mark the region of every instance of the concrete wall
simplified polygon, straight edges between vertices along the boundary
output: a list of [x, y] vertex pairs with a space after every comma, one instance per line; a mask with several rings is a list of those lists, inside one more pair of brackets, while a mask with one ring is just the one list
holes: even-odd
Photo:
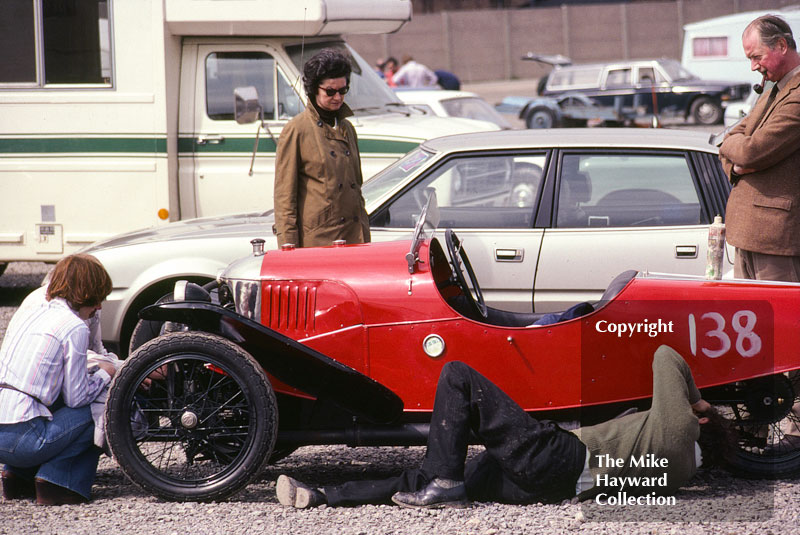
[[391, 55], [399, 58], [406, 53], [433, 69], [445, 69], [455, 73], [465, 82], [538, 77], [549, 72], [550, 68], [519, 59], [528, 51], [544, 54], [564, 54], [576, 62], [584, 62], [657, 57], [680, 58], [684, 24], [742, 11], [777, 9], [798, 3], [798, 0], [657, 0], [635, 2], [575, 5], [525, 9], [497, 9], [446, 11], [418, 14], [399, 32], [389, 35], [353, 35], [346, 37], [353, 47], [371, 63]]

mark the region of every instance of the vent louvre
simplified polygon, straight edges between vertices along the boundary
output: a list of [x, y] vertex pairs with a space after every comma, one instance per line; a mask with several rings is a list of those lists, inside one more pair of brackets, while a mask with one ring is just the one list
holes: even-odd
[[290, 282], [280, 283], [274, 283], [264, 282], [262, 297], [263, 301], [262, 323], [273, 330], [284, 332], [313, 333], [315, 329], [315, 317], [317, 289], [315, 284]]

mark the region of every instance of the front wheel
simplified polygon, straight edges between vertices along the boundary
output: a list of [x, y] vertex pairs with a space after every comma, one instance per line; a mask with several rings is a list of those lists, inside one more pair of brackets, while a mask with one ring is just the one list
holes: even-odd
[[237, 345], [221, 337], [201, 332], [176, 332], [159, 337], [141, 346], [125, 363], [115, 376], [106, 406], [106, 434], [112, 453], [126, 476], [146, 491], [167, 500], [178, 501], [214, 501], [226, 498], [241, 490], [257, 477], [272, 453], [278, 429], [278, 410], [274, 392], [263, 370], [250, 355]]

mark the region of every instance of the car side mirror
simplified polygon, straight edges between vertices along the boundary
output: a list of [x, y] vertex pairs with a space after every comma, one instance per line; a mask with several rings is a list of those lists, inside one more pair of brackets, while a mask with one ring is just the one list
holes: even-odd
[[246, 86], [244, 87], [238, 87], [234, 89], [234, 111], [235, 119], [238, 124], [248, 124], [261, 120], [262, 108], [260, 104], [257, 89], [253, 86]]

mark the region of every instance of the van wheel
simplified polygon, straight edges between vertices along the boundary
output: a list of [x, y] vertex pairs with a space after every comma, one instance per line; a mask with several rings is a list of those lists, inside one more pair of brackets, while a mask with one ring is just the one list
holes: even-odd
[[272, 454], [278, 430], [278, 409], [275, 395], [264, 371], [252, 357], [239, 346], [221, 337], [201, 332], [179, 332], [168, 334], [146, 343], [127, 359], [114, 378], [106, 407], [106, 436], [112, 452], [125, 475], [144, 490], [166, 500], [179, 501], [211, 501], [222, 500], [240, 491], [256, 478]]
[[525, 120], [527, 128], [534, 129], [553, 128], [555, 126], [555, 116], [553, 112], [545, 108], [534, 108], [526, 114]]
[[704, 125], [712, 125], [720, 123], [723, 117], [723, 111], [720, 104], [714, 100], [708, 97], [699, 97], [693, 102], [691, 109], [691, 113], [696, 123]]

